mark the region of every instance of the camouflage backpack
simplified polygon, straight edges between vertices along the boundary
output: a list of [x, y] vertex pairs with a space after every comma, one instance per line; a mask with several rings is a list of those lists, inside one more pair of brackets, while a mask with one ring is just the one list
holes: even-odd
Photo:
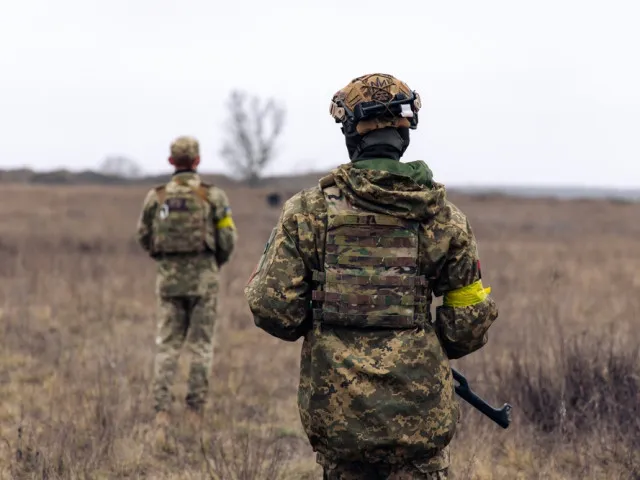
[[207, 250], [207, 231], [211, 207], [207, 199], [209, 186], [203, 183], [193, 186], [184, 181], [175, 178], [168, 185], [157, 187], [156, 191], [159, 205], [153, 223], [153, 248], [155, 253], [165, 254], [180, 253], [199, 253]]
[[413, 329], [418, 322], [423, 323], [426, 318], [426, 308], [425, 289], [427, 282], [424, 276], [419, 276], [418, 267], [419, 224], [384, 214], [359, 210], [348, 204], [337, 187], [329, 186], [324, 191], [327, 204], [327, 225], [324, 272], [313, 272], [313, 280], [323, 288], [312, 292], [312, 299], [322, 305], [314, 310], [314, 318], [322, 323], [348, 327]]

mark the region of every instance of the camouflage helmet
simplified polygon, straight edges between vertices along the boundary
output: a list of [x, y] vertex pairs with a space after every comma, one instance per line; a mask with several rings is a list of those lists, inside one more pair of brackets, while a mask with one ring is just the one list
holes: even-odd
[[199, 148], [199, 144], [198, 140], [190, 136], [180, 136], [171, 143], [170, 149], [171, 157], [177, 160], [181, 160], [181, 159], [193, 161], [200, 155]]
[[357, 77], [333, 96], [330, 107], [330, 113], [337, 123], [342, 123], [342, 130], [345, 135], [363, 135], [373, 130], [388, 127], [404, 127], [412, 129], [417, 128], [418, 120], [418, 112], [421, 106], [420, 98], [417, 92], [413, 91], [403, 82], [388, 74], [374, 73]]

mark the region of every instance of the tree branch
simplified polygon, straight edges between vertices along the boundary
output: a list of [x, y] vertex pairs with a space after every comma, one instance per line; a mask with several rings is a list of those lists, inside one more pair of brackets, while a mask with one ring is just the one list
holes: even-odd
[[227, 135], [220, 153], [227, 163], [251, 185], [257, 184], [264, 169], [275, 157], [276, 143], [284, 128], [286, 110], [270, 98], [262, 106], [260, 100], [257, 96], [253, 96], [249, 99], [247, 93], [234, 90], [230, 94], [227, 104], [229, 115], [226, 131]]

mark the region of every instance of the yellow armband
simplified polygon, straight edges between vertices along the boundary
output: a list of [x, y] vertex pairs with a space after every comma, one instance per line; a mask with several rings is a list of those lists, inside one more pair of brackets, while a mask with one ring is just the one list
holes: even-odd
[[216, 225], [217, 230], [218, 229], [229, 228], [235, 228], [235, 225], [231, 216], [226, 216], [218, 221]]
[[477, 304], [485, 300], [485, 299], [491, 291], [491, 287], [484, 288], [481, 279], [464, 287], [444, 293], [443, 305], [449, 307], [465, 307]]

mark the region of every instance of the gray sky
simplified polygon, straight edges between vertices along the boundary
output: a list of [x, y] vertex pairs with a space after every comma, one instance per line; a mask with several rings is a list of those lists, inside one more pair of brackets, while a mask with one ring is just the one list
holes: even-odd
[[285, 102], [289, 119], [271, 173], [327, 168], [348, 160], [341, 132], [327, 112], [331, 95], [357, 75], [379, 71], [395, 75], [421, 94], [423, 101], [420, 122], [404, 160], [424, 159], [432, 168], [437, 180], [450, 184], [507, 184], [640, 186], [640, 27], [640, 2], [616, 0], [497, 1], [493, 0], [318, 1], [110, 0], [4, 0], [0, 1], [0, 168], [30, 166], [39, 169], [96, 167], [107, 154], [125, 154], [139, 161], [148, 172], [167, 171], [168, 144], [177, 134], [195, 134], [202, 143], [203, 171], [221, 171], [225, 168], [219, 156], [225, 100], [231, 88], [243, 88], [263, 96], [272, 95]]

